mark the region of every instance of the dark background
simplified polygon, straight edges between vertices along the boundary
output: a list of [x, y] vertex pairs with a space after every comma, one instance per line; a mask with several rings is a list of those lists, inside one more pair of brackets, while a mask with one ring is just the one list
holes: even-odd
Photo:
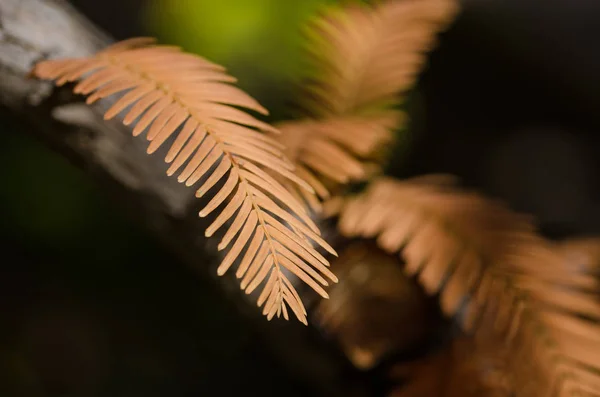
[[[0, 302], [0, 395], [12, 396], [186, 396], [209, 395], [315, 395], [289, 367], [283, 366], [215, 286], [198, 278], [140, 229], [81, 172], [18, 128], [0, 119], [4, 139], [0, 148], [0, 207], [3, 262], [0, 283], [4, 298]], [[412, 97], [409, 108], [413, 119], [389, 168], [391, 174], [402, 177], [442, 171], [460, 176], [465, 184], [509, 202], [513, 208], [535, 215], [544, 234], [553, 239], [600, 233], [600, 46], [600, 3], [594, 0], [466, 0], [463, 14], [441, 40]], [[72, 0], [74, 5], [118, 40], [143, 34], [158, 34], [141, 16], [151, 0]], [[291, 100], [290, 92], [265, 82], [258, 91], [247, 90], [275, 111], [273, 119], [285, 118], [283, 105]], [[365, 388], [373, 384], [369, 374], [363, 374]], [[198, 258], [198, 268], [210, 259]], [[301, 366], [320, 365], [306, 360]], [[343, 376], [360, 376], [350, 371]]]

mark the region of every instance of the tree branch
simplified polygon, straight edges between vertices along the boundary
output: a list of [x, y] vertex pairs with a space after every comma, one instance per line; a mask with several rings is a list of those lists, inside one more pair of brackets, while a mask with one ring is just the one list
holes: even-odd
[[[310, 386], [318, 394], [333, 396], [347, 392], [347, 388], [354, 386], [342, 378], [342, 367], [346, 364], [336, 354], [323, 349], [324, 343], [316, 343], [311, 330], [295, 324], [268, 323], [240, 292], [237, 281], [228, 278], [216, 280], [216, 259], [207, 264], [199, 262], [199, 258], [206, 258], [208, 253], [217, 252], [215, 242], [203, 238], [206, 223], [197, 218], [197, 211], [201, 204], [194, 196], [193, 191], [166, 176], [163, 151], [150, 156], [146, 154], [143, 139], [132, 137], [131, 132], [118, 121], [106, 123], [101, 116], [107, 104], [89, 107], [66, 89], [53, 89], [51, 84], [30, 78], [29, 73], [36, 61], [48, 58], [87, 56], [110, 43], [110, 39], [63, 0], [1, 0], [0, 5], [0, 112], [87, 172], [121, 205], [202, 277], [219, 283], [228, 298], [233, 299], [245, 319], [251, 323], [283, 365]], [[360, 395], [355, 390], [351, 395]]]

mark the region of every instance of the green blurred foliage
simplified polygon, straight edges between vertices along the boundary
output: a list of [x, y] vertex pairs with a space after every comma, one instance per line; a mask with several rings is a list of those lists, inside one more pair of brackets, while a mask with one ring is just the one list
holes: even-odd
[[[150, 0], [141, 18], [150, 34], [157, 36], [161, 42], [183, 46], [185, 50], [193, 52], [226, 66], [231, 74], [239, 79], [238, 85], [248, 92], [266, 107], [271, 112], [270, 122], [288, 119], [297, 113], [294, 109], [302, 80], [314, 74], [305, 50], [309, 40], [306, 29], [309, 22], [329, 7], [341, 4], [357, 3], [372, 4], [379, 0], [161, 0]], [[406, 127], [397, 132], [400, 139], [394, 147], [392, 169], [402, 166], [401, 161], [412, 140]], [[403, 107], [414, 107], [409, 93]]]
[[310, 19], [315, 16], [322, 7], [338, 3], [339, 0], [155, 0], [150, 2], [143, 16], [149, 31], [164, 42], [180, 45], [188, 51], [197, 53], [211, 60], [227, 66], [231, 74], [239, 79], [239, 85], [261, 101], [276, 117], [280, 117], [284, 109], [284, 102], [289, 101], [291, 95], [290, 88], [302, 77], [304, 57], [302, 29]]

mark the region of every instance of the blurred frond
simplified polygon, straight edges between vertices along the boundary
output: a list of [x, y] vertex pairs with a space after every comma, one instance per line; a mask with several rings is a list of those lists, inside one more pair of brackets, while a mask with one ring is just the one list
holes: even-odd
[[[306, 119], [283, 124], [278, 127], [288, 133], [276, 138], [285, 141], [290, 159], [299, 166], [299, 174], [306, 178], [322, 200], [328, 197], [328, 190], [339, 188], [348, 183], [366, 179], [377, 171], [385, 156], [384, 149], [392, 144], [394, 131], [403, 126], [407, 117], [395, 107], [402, 102], [402, 97], [414, 84], [426, 60], [426, 53], [435, 46], [437, 34], [447, 26], [457, 12], [458, 6], [456, 0], [395, 0], [382, 2], [373, 6], [358, 4], [330, 8], [309, 26], [307, 45], [310, 61], [308, 77], [305, 82], [302, 103], [308, 114]], [[311, 196], [303, 198], [313, 210], [320, 210], [320, 201]], [[295, 186], [288, 186], [297, 197], [308, 196]]]
[[565, 262], [584, 273], [600, 276], [600, 237], [590, 237], [586, 238], [570, 239], [559, 243], [556, 247], [557, 252], [564, 258]]
[[313, 65], [311, 78], [307, 83], [304, 105], [314, 117], [327, 117], [361, 113], [371, 110], [377, 110], [401, 102], [401, 95], [413, 86], [426, 61], [427, 54], [436, 44], [436, 36], [452, 21], [458, 10], [458, 2], [454, 0], [389, 0], [374, 6], [356, 4], [342, 8], [331, 8], [329, 12], [313, 22], [309, 31], [310, 38], [307, 47]]
[[294, 167], [281, 151], [281, 145], [260, 132], [278, 132], [272, 127], [233, 106], [241, 107], [267, 114], [266, 110], [245, 93], [229, 84], [236, 80], [225, 73], [224, 68], [195, 55], [184, 53], [177, 47], [155, 45], [153, 39], [140, 38], [122, 41], [88, 58], [51, 60], [38, 63], [33, 72], [37, 77], [56, 80], [58, 85], [79, 80], [73, 92], [88, 95], [87, 104], [119, 93], [122, 97], [105, 113], [105, 119], [113, 118], [127, 109], [123, 122], [126, 126], [136, 121], [132, 135], [137, 136], [147, 130], [148, 153], [153, 153], [171, 137], [175, 137], [165, 160], [171, 164], [167, 172], [170, 176], [181, 170], [177, 178], [179, 182], [191, 186], [203, 180], [195, 196], [201, 197], [213, 190], [213, 198], [199, 214], [202, 218], [216, 211], [219, 215], [205, 233], [208, 238], [224, 225], [230, 223], [218, 247], [219, 251], [231, 247], [217, 271], [221, 276], [238, 260], [239, 266], [236, 274], [241, 280], [241, 287], [249, 294], [262, 284], [263, 289], [258, 302], [269, 319], [282, 315], [288, 319], [288, 306], [300, 321], [306, 324], [306, 309], [283, 270], [291, 272], [324, 297], [328, 296], [323, 287], [328, 285], [326, 278], [335, 282], [336, 278], [328, 269], [329, 263], [313, 246], [311, 241], [335, 254], [334, 250], [320, 237], [320, 232], [301, 204], [291, 196], [283, 186], [259, 167], [265, 168], [311, 192], [312, 188], [293, 172]]
[[388, 111], [377, 116], [367, 117], [349, 116], [337, 117], [321, 120], [306, 120], [281, 123], [276, 127], [283, 133], [276, 139], [286, 147], [285, 152], [288, 158], [296, 164], [296, 174], [308, 182], [315, 192], [317, 197], [309, 192], [302, 191], [286, 181], [281, 181], [293, 194], [307, 203], [315, 211], [321, 211], [321, 201], [330, 197], [329, 189], [335, 186], [366, 179], [377, 170], [377, 155], [387, 145], [391, 144], [393, 139], [390, 133], [401, 121], [405, 116], [400, 112]]
[[474, 194], [460, 191], [444, 178], [423, 178], [401, 182], [383, 177], [373, 182], [363, 194], [339, 202], [339, 229], [346, 237], [373, 238], [381, 248], [390, 253], [400, 252], [407, 273], [415, 276], [428, 294], [439, 295], [441, 309], [447, 316], [457, 316], [465, 331], [473, 333], [478, 341], [507, 349], [512, 373], [519, 396], [570, 396], [600, 393], [600, 304], [597, 279], [581, 272], [564, 261], [551, 244], [536, 235], [529, 221], [497, 203]]

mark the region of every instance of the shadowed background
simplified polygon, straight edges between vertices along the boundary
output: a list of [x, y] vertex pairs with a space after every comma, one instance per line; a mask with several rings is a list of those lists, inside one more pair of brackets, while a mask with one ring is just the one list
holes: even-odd
[[[4, 138], [0, 150], [0, 201], [3, 262], [0, 281], [4, 295], [0, 317], [0, 394], [10, 396], [190, 396], [210, 394], [226, 395], [312, 395], [316, 393], [294, 375], [303, 369], [282, 366], [214, 286], [198, 278], [138, 227], [79, 170], [22, 131], [0, 118]], [[597, 110], [600, 104], [600, 52], [594, 44], [600, 36], [600, 4], [594, 1], [546, 0], [464, 0], [465, 10], [451, 30], [445, 34], [410, 101], [411, 123], [408, 131], [398, 132], [402, 138], [388, 170], [400, 177], [433, 172], [449, 172], [491, 195], [506, 199], [515, 209], [535, 214], [545, 235], [559, 237], [600, 233], [600, 121]], [[120, 1], [72, 0], [75, 6], [118, 40], [139, 35], [153, 35], [226, 65], [244, 88], [272, 111], [271, 121], [287, 118], [301, 70], [300, 25], [321, 6], [334, 0], [287, 1], [275, 0], [136, 0]], [[345, 377], [358, 376], [366, 394], [376, 394], [380, 388], [374, 374], [349, 371]], [[297, 365], [327, 369], [327, 364], [307, 360]], [[207, 266], [208, 257], [198, 259], [198, 267]]]

